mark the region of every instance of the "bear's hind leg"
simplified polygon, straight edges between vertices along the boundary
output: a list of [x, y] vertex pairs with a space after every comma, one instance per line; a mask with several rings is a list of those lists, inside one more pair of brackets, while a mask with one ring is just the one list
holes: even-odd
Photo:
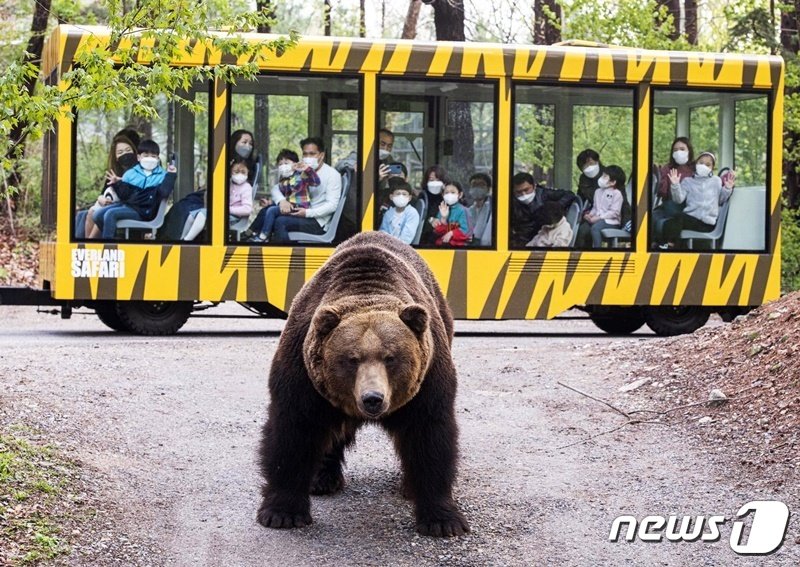
[[312, 483], [311, 495], [330, 495], [335, 494], [342, 490], [345, 484], [343, 474], [344, 454], [347, 448], [354, 442], [356, 426], [349, 422], [345, 422], [340, 431], [334, 434], [331, 442], [332, 447], [325, 455]]

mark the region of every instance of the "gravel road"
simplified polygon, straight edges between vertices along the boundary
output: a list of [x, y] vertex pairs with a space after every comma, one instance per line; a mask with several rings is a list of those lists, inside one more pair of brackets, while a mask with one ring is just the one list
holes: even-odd
[[[584, 443], [563, 447], [624, 423], [625, 419], [610, 408], [558, 385], [558, 380], [605, 399], [616, 395], [625, 374], [607, 362], [606, 354], [636, 347], [637, 342], [659, 340], [644, 331], [628, 339], [608, 338], [584, 318], [541, 322], [458, 322], [454, 351], [460, 380], [457, 405], [462, 455], [455, 495], [472, 525], [472, 534], [457, 539], [430, 539], [415, 534], [411, 507], [399, 494], [399, 468], [386, 435], [375, 426], [362, 429], [346, 466], [347, 488], [337, 496], [312, 498], [313, 526], [296, 531], [266, 530], [255, 522], [260, 482], [255, 460], [260, 428], [266, 417], [266, 374], [283, 323], [275, 320], [193, 318], [175, 338], [130, 337], [109, 331], [93, 316], [76, 314], [69, 322], [28, 308], [3, 307], [0, 313], [0, 418], [36, 425], [81, 464], [99, 514], [77, 532], [73, 553], [59, 562], [68, 565], [312, 565], [667, 565], [797, 565], [800, 561], [800, 533], [793, 519], [784, 547], [769, 557], [737, 557], [728, 543], [732, 519], [741, 505], [755, 499], [782, 499], [795, 513], [800, 508], [793, 495], [745, 479], [718, 447], [699, 447], [670, 426], [635, 424]], [[619, 515], [725, 515], [721, 541], [681, 543], [610, 542], [611, 522]], [[217, 313], [239, 313], [239, 306], [224, 306]]]

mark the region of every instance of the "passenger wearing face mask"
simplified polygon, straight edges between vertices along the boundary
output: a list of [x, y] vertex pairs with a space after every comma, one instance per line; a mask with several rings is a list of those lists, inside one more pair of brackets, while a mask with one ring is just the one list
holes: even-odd
[[577, 166], [581, 173], [578, 180], [578, 194], [583, 201], [585, 208], [589, 208], [593, 202], [594, 194], [598, 187], [598, 181], [603, 167], [598, 152], [592, 149], [585, 149], [578, 154], [576, 161]]
[[[235, 157], [230, 167], [229, 200], [229, 222], [232, 226], [243, 218], [249, 217], [253, 209], [253, 188], [247, 180], [249, 172], [245, 158]], [[190, 212], [184, 225], [181, 240], [190, 241], [195, 239], [205, 227], [207, 213], [207, 209], [204, 207]]]
[[412, 191], [410, 185], [406, 182], [399, 182], [393, 186], [391, 197], [393, 207], [389, 208], [383, 216], [380, 228], [379, 230], [387, 233], [399, 239], [406, 244], [412, 244], [415, 235], [420, 222], [419, 213], [415, 208], [410, 206]]
[[240, 129], [235, 131], [231, 134], [228, 150], [228, 159], [231, 161], [238, 157], [245, 160], [249, 171], [248, 181], [251, 185], [255, 182], [254, 178], [256, 167], [256, 154], [253, 134], [249, 130]]
[[310, 205], [310, 187], [320, 185], [319, 177], [314, 169], [299, 159], [296, 153], [287, 149], [279, 151], [276, 161], [279, 179], [277, 184], [272, 188], [272, 200], [275, 204], [267, 206], [260, 225], [255, 230], [256, 234], [250, 241], [255, 242], [268, 242], [274, 227], [275, 221], [280, 215], [287, 215], [300, 209], [308, 209]]
[[274, 226], [274, 242], [285, 243], [291, 242], [288, 233], [294, 231], [316, 234], [322, 234], [329, 226], [342, 194], [341, 175], [332, 167], [324, 162], [325, 154], [325, 146], [323, 140], [317, 137], [310, 137], [299, 142], [303, 152], [302, 163], [318, 176], [319, 184], [308, 186], [309, 207], [291, 207], [291, 201], [281, 205], [286, 200], [285, 196], [272, 193], [282, 213], [288, 206], [289, 212], [276, 218]]
[[686, 205], [679, 215], [668, 220], [664, 226], [664, 236], [671, 242], [678, 242], [681, 230], [690, 230], [702, 232], [709, 232], [714, 230], [719, 214], [719, 207], [729, 199], [733, 191], [735, 180], [735, 172], [731, 171], [727, 174], [724, 182], [717, 176], [713, 174], [716, 163], [716, 157], [710, 152], [703, 152], [698, 156], [695, 166], [694, 176], [681, 178], [677, 169], [670, 170], [668, 177], [670, 184], [670, 191], [673, 202]]
[[155, 218], [160, 202], [171, 194], [175, 183], [177, 170], [174, 164], [170, 164], [166, 171], [161, 167], [159, 157], [160, 149], [157, 143], [152, 140], [143, 140], [138, 147], [138, 164], [125, 172], [120, 181], [112, 185], [119, 198], [119, 202], [96, 211], [94, 215], [95, 227], [92, 238], [99, 236], [108, 240], [116, 238], [117, 223], [121, 220], [141, 220], [148, 221]]
[[381, 128], [378, 133], [378, 147], [379, 181], [383, 181], [389, 177], [389, 172], [388, 163], [395, 161], [391, 154], [393, 147], [395, 137], [392, 131], [386, 128]]
[[140, 140], [138, 133], [130, 129], [123, 129], [114, 136], [110, 149], [106, 174], [106, 186], [92, 207], [85, 211], [80, 211], [76, 216], [76, 238], [83, 238], [94, 233], [94, 213], [99, 209], [111, 205], [119, 200], [118, 196], [113, 188], [113, 184], [120, 180], [125, 171], [135, 166], [138, 162], [136, 154], [136, 149]]
[[485, 246], [492, 246], [492, 206], [491, 200], [492, 178], [486, 173], [475, 173], [469, 179], [469, 192], [472, 202], [468, 209], [470, 243], [474, 245]]
[[669, 177], [671, 170], [675, 170], [681, 179], [693, 176], [695, 172], [694, 167], [694, 151], [689, 139], [685, 137], [677, 137], [673, 142], [670, 157], [667, 163], [659, 168], [659, 177], [657, 191], [662, 203], [652, 211], [651, 220], [653, 239], [657, 244], [668, 246], [669, 242], [664, 233], [664, 226], [667, 221], [680, 215], [684, 207], [683, 204], [675, 202], [672, 198], [670, 188], [670, 181]]
[[536, 184], [532, 175], [526, 172], [518, 172], [512, 179], [513, 196], [511, 203], [510, 247], [523, 248], [538, 233], [543, 225], [543, 220], [538, 211], [546, 201], [557, 201], [565, 212], [576, 198], [575, 194], [569, 191], [549, 188]]
[[440, 165], [436, 164], [427, 168], [422, 177], [420, 186], [415, 192], [415, 196], [423, 201], [425, 204], [423, 211], [424, 222], [420, 240], [420, 244], [425, 245], [433, 245], [437, 237], [433, 231], [431, 223], [439, 209], [440, 204], [442, 203], [443, 191], [445, 184], [449, 182], [449, 177], [445, 168]]
[[598, 181], [599, 187], [595, 193], [592, 208], [584, 213], [582, 221], [579, 227], [575, 246], [584, 247], [600, 248], [602, 244], [602, 230], [608, 228], [620, 228], [624, 198], [622, 194], [626, 180], [625, 172], [618, 166], [611, 165], [604, 168]]
[[435, 244], [439, 246], [464, 247], [468, 240], [469, 225], [467, 211], [461, 203], [463, 196], [463, 189], [459, 182], [452, 181], [444, 186], [442, 200], [437, 215], [430, 223], [436, 236]]

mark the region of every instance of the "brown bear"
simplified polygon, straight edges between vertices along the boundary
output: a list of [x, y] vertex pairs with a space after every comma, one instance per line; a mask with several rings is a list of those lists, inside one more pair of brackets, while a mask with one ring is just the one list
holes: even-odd
[[342, 489], [344, 482], [342, 471], [345, 449], [354, 442], [356, 430], [366, 422], [379, 422], [390, 434], [402, 464], [404, 494], [414, 501], [417, 531], [423, 535], [454, 536], [468, 532], [470, 527], [452, 499], [458, 452], [458, 430], [455, 418], [456, 373], [451, 354], [453, 323], [450, 309], [425, 261], [409, 246], [383, 232], [362, 233], [343, 243], [295, 297], [271, 367], [269, 379], [270, 405], [260, 447], [261, 470], [266, 482], [257, 519], [263, 526], [275, 528], [301, 527], [311, 523], [309, 494], [332, 494]]

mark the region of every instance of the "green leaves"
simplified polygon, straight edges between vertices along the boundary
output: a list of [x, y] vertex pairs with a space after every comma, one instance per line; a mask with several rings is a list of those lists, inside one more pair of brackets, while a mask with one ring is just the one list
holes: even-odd
[[[202, 105], [178, 96], [198, 81], [218, 78], [232, 82], [254, 78], [265, 54], [289, 49], [298, 41], [295, 33], [269, 41], [245, 40], [239, 32], [254, 32], [258, 26], [270, 20], [267, 11], [252, 11], [246, 3], [233, 4], [183, 0], [140, 0], [134, 10], [125, 13], [125, 4], [119, 0], [100, 0], [98, 12], [105, 15], [110, 33], [109, 38], [93, 38], [82, 43], [71, 68], [63, 74], [61, 87], [37, 81], [34, 93], [28, 93], [24, 85], [39, 75], [38, 62], [15, 61], [9, 64], [0, 76], [0, 155], [5, 157], [0, 166], [5, 177], [13, 168], [14, 162], [20, 158], [25, 141], [38, 139], [64, 111], [70, 117], [73, 110], [109, 110], [127, 109], [134, 115], [150, 118], [159, 116], [154, 101], [159, 93], [193, 111], [201, 110]], [[187, 60], [195, 46], [202, 46], [221, 55], [225, 65], [197, 64], [173, 67], [169, 64]], [[70, 0], [62, 0], [54, 6], [61, 16], [75, 16], [80, 5]]]

